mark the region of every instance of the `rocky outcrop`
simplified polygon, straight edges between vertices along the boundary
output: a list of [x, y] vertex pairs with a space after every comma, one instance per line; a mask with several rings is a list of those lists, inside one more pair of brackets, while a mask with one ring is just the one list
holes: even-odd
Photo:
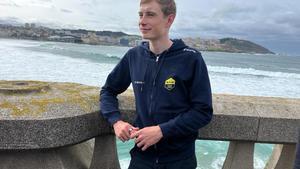
[[237, 39], [233, 38], [213, 39], [209, 39], [191, 38], [184, 38], [184, 41], [190, 46], [202, 51], [212, 51], [221, 52], [242, 53], [247, 53], [270, 54], [274, 54], [274, 53], [262, 46], [246, 40]]

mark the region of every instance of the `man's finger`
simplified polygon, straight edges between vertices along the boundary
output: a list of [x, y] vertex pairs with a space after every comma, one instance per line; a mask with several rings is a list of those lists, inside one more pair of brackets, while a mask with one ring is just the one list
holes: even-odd
[[123, 143], [124, 141], [124, 139], [122, 137], [118, 137], [120, 141], [121, 140]]
[[142, 146], [142, 151], [146, 151], [144, 150], [148, 149], [149, 145], [148, 144], [144, 144], [143, 148]]
[[129, 127], [127, 128], [122, 132], [124, 135], [125, 138], [126, 136], [127, 140], [130, 138], [130, 134], [129, 130], [130, 128]]
[[141, 130], [136, 131], [134, 129], [130, 136], [131, 139], [137, 138], [139, 135]]
[[145, 142], [143, 141], [140, 142], [136, 145], [140, 148], [144, 146], [145, 144]]
[[137, 136], [136, 140], [135, 138], [135, 143], [137, 144], [143, 140], [142, 136]]
[[123, 131], [120, 135], [121, 139], [122, 137], [123, 142], [130, 140], [129, 139]]

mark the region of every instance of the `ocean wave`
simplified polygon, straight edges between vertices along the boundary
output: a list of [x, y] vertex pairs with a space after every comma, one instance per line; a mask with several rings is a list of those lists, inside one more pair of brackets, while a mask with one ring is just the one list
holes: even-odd
[[121, 169], [127, 169], [128, 167], [130, 162], [130, 158], [123, 158], [125, 159], [120, 159], [119, 161]]
[[211, 66], [207, 65], [208, 69], [210, 72], [219, 73], [225, 73], [239, 75], [250, 75], [260, 77], [266, 77], [285, 78], [289, 78], [300, 79], [300, 74], [293, 73], [279, 72], [274, 72], [262, 70], [258, 70], [251, 68], [235, 68], [231, 67], [215, 66]]
[[111, 63], [109, 62], [117, 63], [118, 60], [120, 60], [120, 56], [115, 55], [110, 53], [87, 51], [81, 50], [83, 51], [77, 50], [72, 50], [61, 47], [54, 45], [50, 45], [44, 48], [40, 46], [36, 46], [26, 47], [22, 49], [47, 54], [53, 54], [59, 56], [63, 56], [72, 58], [85, 59], [98, 62], [101, 63], [107, 63], [105, 62]]
[[221, 169], [225, 160], [225, 157], [218, 157], [212, 162], [211, 167], [214, 169]]
[[[221, 169], [224, 163], [225, 159], [225, 157], [218, 157], [212, 162], [211, 167], [211, 168], [216, 169]], [[254, 169], [263, 169], [265, 167], [266, 163], [266, 162], [261, 159], [257, 158], [258, 157], [254, 157]], [[201, 167], [199, 168], [199, 167], [196, 169], [202, 169]]]
[[7, 39], [0, 39], [1, 48], [2, 47], [6, 47], [4, 48], [9, 47], [30, 47], [39, 46], [40, 42], [39, 41], [23, 40]]
[[[94, 56], [110, 58], [119, 60], [122, 56], [122, 55], [108, 52], [104, 52], [103, 50], [98, 51], [96, 46], [92, 46], [95, 48], [93, 49], [89, 49], [92, 47], [87, 48], [81, 45], [79, 46], [81, 47], [73, 47], [76, 45], [72, 44], [72, 46], [65, 46], [57, 45], [57, 43], [48, 43], [46, 44], [42, 44], [37, 48], [39, 49], [43, 49], [49, 52], [53, 51], [57, 52], [62, 51], [60, 52], [62, 55], [66, 55], [71, 54], [76, 56], [89, 57], [94, 57]], [[64, 45], [66, 45], [65, 43]]]

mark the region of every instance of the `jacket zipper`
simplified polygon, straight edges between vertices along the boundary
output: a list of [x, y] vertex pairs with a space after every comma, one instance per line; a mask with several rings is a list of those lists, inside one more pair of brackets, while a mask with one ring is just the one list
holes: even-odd
[[160, 55], [157, 55], [156, 58], [156, 62], [160, 61], [159, 60]]
[[[153, 94], [155, 89], [156, 83], [156, 79], [160, 70], [160, 66], [161, 66], [163, 65], [159, 65], [159, 60], [161, 56], [162, 55], [156, 55], [156, 71], [153, 81], [152, 85], [152, 89], [150, 97], [150, 110], [149, 112], [151, 117], [152, 112], [153, 100]], [[157, 154], [157, 156], [155, 160], [155, 163], [158, 164], [159, 162], [158, 153], [157, 146], [158, 145], [154, 144], [154, 148]], [[161, 64], [163, 64], [162, 62]]]
[[157, 146], [158, 145], [154, 144], [154, 148], [157, 154], [156, 160], [155, 161], [157, 165], [159, 161], [158, 155]]
[[[158, 72], [155, 73], [155, 76], [153, 80], [152, 87], [152, 89], [150, 97], [150, 106], [149, 113], [151, 116], [152, 111], [153, 99], [153, 95], [156, 83], [156, 77], [157, 75], [156, 74], [158, 74]], [[159, 66], [159, 61], [160, 55], [156, 55], [156, 64], [157, 70], [156, 71], [160, 71], [158, 70]]]

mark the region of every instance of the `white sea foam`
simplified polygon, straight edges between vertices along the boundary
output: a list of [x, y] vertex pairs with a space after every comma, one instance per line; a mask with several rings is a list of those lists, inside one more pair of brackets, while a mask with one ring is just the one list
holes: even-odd
[[[225, 160], [225, 157], [218, 157], [217, 159], [212, 162], [211, 167], [213, 169], [221, 169]], [[262, 160], [256, 157], [254, 157], [254, 169], [263, 169], [265, 167], [266, 163]], [[203, 169], [200, 167], [196, 168], [199, 169]]]
[[215, 169], [221, 169], [225, 160], [225, 157], [219, 157], [214, 160], [213, 161], [211, 165], [212, 168]]
[[129, 164], [130, 162], [130, 158], [124, 158], [119, 160], [121, 169], [128, 169]]
[[254, 169], [264, 169], [266, 164], [263, 160], [258, 158], [255, 156], [254, 157]]
[[218, 66], [208, 66], [208, 70], [211, 72], [218, 73], [223, 73], [239, 75], [249, 75], [262, 77], [266, 77], [283, 78], [289, 78], [300, 79], [300, 74], [293, 73], [275, 72], [268, 71], [258, 70], [251, 68], [237, 68]]
[[98, 86], [103, 85], [107, 75], [112, 69], [114, 65], [111, 64], [93, 63], [85, 59], [76, 58], [70, 58], [56, 55], [49, 53], [30, 51], [21, 49], [11, 48], [4, 48], [0, 47], [0, 61], [1, 65], [0, 70], [0, 78], [7, 80], [41, 80], [48, 81], [71, 82], [75, 82], [94, 86]]

